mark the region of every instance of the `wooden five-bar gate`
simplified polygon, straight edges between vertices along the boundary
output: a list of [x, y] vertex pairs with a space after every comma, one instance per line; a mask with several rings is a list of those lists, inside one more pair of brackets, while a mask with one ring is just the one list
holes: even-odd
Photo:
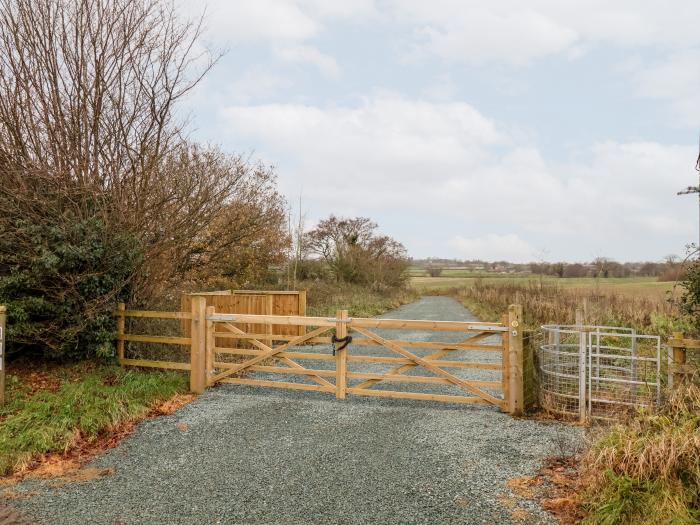
[[[233, 314], [219, 313], [202, 298], [194, 296], [190, 312], [149, 312], [118, 309], [118, 351], [120, 362], [125, 365], [184, 369], [190, 371], [191, 391], [198, 393], [217, 383], [325, 392], [342, 399], [349, 395], [429, 400], [443, 402], [493, 405], [515, 415], [523, 412], [523, 361], [522, 310], [520, 306], [511, 306], [500, 323], [364, 318], [350, 318], [346, 310], [338, 310], [335, 317]], [[189, 321], [188, 337], [169, 337], [126, 334], [124, 320], [128, 317], [160, 317]], [[125, 358], [125, 344], [129, 341], [151, 342], [190, 346], [189, 362], [151, 361]], [[349, 334], [353, 339], [347, 347], [332, 351], [335, 339], [344, 340]], [[448, 333], [450, 341], [435, 340], [435, 333]], [[272, 327], [297, 326], [298, 330], [279, 330]], [[401, 385], [392, 389], [378, 388], [388, 383]], [[413, 332], [403, 339], [400, 331]], [[286, 381], [272, 379], [287, 375]], [[423, 391], [410, 385], [423, 385]]]

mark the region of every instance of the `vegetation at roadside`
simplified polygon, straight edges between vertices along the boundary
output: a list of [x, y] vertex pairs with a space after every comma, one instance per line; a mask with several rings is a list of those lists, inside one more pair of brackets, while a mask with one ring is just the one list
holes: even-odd
[[347, 309], [351, 317], [372, 317], [386, 312], [416, 299], [419, 295], [414, 291], [407, 288], [394, 288], [387, 291], [380, 292], [364, 286], [348, 284], [339, 286], [334, 283], [316, 282], [303, 282], [299, 287], [307, 289], [308, 304], [306, 313], [311, 316], [334, 316], [338, 308]]
[[106, 365], [86, 369], [84, 365], [55, 366], [40, 374], [41, 380], [37, 390], [33, 388], [32, 380], [8, 374], [8, 403], [0, 407], [0, 476], [23, 470], [45, 455], [54, 452], [66, 452], [78, 445], [92, 442], [105, 433], [112, 432], [147, 415], [156, 406], [188, 390], [187, 375], [174, 372], [147, 372]]
[[455, 296], [479, 317], [488, 320], [498, 320], [507, 309], [509, 304], [517, 303], [523, 305], [526, 326], [534, 330], [542, 325], [551, 323], [570, 324], [574, 322], [575, 310], [580, 308], [584, 310], [587, 323], [614, 326], [626, 326], [650, 333], [666, 336], [675, 330], [693, 331], [692, 319], [681, 316], [678, 308], [674, 301], [672, 291], [660, 290], [656, 283], [649, 285], [643, 282], [627, 285], [636, 287], [637, 293], [628, 290], [624, 292], [625, 283], [614, 282], [602, 283], [593, 281], [563, 284], [559, 280], [531, 279], [524, 280], [490, 280], [474, 279], [466, 287], [440, 288], [435, 292]]
[[650, 523], [665, 524], [692, 524], [700, 522], [700, 388], [692, 385], [674, 392], [666, 405], [656, 412], [642, 412], [628, 421], [605, 430], [586, 453], [583, 462], [581, 503], [588, 512], [586, 523], [600, 525]]
[[365, 217], [328, 217], [306, 232], [302, 216], [293, 228], [287, 202], [278, 191], [275, 168], [210, 145], [198, 144], [187, 137], [186, 121], [178, 105], [212, 68], [221, 54], [203, 45], [201, 25], [181, 17], [174, 3], [158, 0], [100, 0], [72, 3], [48, 0], [37, 10], [32, 0], [0, 2], [0, 63], [5, 64], [0, 80], [0, 303], [8, 307], [7, 354], [66, 360], [109, 356], [114, 354], [114, 306], [121, 301], [134, 308], [173, 308], [181, 292], [229, 288], [298, 288], [301, 280], [335, 284], [340, 306], [362, 313], [375, 313], [396, 302], [406, 282], [407, 254], [400, 242], [378, 232], [377, 224]]

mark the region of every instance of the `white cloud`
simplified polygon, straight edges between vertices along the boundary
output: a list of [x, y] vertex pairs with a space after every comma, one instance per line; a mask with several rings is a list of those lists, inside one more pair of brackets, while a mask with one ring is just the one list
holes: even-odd
[[287, 62], [301, 64], [310, 64], [315, 66], [326, 76], [332, 78], [337, 78], [340, 73], [340, 69], [334, 58], [321, 52], [312, 46], [304, 45], [295, 45], [277, 48], [275, 51], [276, 56]]
[[460, 236], [456, 236], [450, 240], [449, 244], [458, 258], [467, 259], [480, 259], [490, 261], [499, 261], [503, 260], [512, 262], [523, 263], [535, 261], [536, 250], [528, 243], [515, 234], [498, 235], [493, 233], [481, 237], [467, 238]]
[[[301, 187], [318, 216], [328, 213], [376, 215], [390, 213], [420, 225], [420, 216], [443, 225], [442, 232], [396, 232], [409, 248], [420, 245], [418, 238], [427, 234], [449, 246], [449, 239], [457, 236], [474, 240], [469, 246], [493, 250], [495, 232], [508, 232], [519, 237], [529, 248], [547, 249], [553, 258], [589, 257], [601, 253], [626, 260], [647, 252], [651, 245], [694, 238], [693, 204], [676, 196], [675, 191], [691, 182], [695, 148], [647, 143], [601, 143], [591, 148], [584, 163], [556, 164], [546, 161], [534, 146], [516, 145], [500, 126], [467, 104], [429, 102], [388, 94], [366, 98], [357, 106], [324, 108], [291, 104], [228, 107], [224, 114], [238, 144], [264, 144], [263, 153], [276, 160], [281, 169], [281, 182], [288, 195], [298, 194]], [[514, 243], [515, 253], [524, 254], [524, 244]]]
[[256, 66], [245, 71], [231, 83], [227, 90], [227, 103], [235, 103], [246, 104], [273, 96], [281, 90], [290, 86], [291, 82], [288, 78]]
[[320, 30], [320, 21], [307, 12], [298, 2], [273, 0], [220, 0], [208, 2], [182, 2], [182, 8], [193, 15], [201, 14], [205, 9], [205, 35], [221, 44], [235, 44], [243, 42], [261, 42], [291, 40], [304, 40], [314, 37]]
[[633, 70], [633, 75], [637, 85], [637, 92], [639, 96], [663, 100], [670, 103], [677, 120], [692, 126], [700, 125], [700, 49], [675, 53], [664, 59], [651, 64], [643, 63], [637, 63]]
[[635, 0], [572, 0], [565, 2], [558, 0], [495, 0], [488, 2], [466, 2], [462, 0], [394, 0], [390, 3], [392, 15], [404, 20], [414, 26], [414, 48], [454, 62], [482, 63], [488, 61], [503, 62], [514, 65], [523, 65], [537, 59], [561, 53], [573, 60], [597, 44], [608, 44], [624, 47], [658, 46], [667, 49], [677, 49], [700, 44], [700, 35], [695, 24], [700, 16], [700, 3], [693, 0], [679, 0], [670, 6], [666, 0], [649, 0], [642, 2]]
[[352, 19], [372, 17], [376, 15], [374, 0], [354, 0], [350, 2], [341, 0], [180, 0], [180, 9], [191, 17], [198, 17], [205, 11], [205, 33], [207, 37], [223, 44], [235, 44], [243, 42], [300, 42], [313, 38], [322, 32], [326, 23], [335, 19]]

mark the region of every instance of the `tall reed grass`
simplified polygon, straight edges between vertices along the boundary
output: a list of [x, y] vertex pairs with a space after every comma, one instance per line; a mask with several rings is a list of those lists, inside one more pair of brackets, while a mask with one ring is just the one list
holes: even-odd
[[582, 309], [587, 324], [631, 327], [652, 334], [667, 336], [674, 330], [691, 331], [691, 324], [682, 318], [670, 296], [659, 295], [658, 290], [648, 293], [641, 287], [638, 293], [620, 293], [608, 288], [599, 287], [565, 288], [555, 283], [541, 281], [491, 283], [477, 280], [471, 285], [463, 288], [453, 289], [448, 292], [456, 296], [477, 315], [485, 319], [496, 320], [505, 312], [510, 304], [519, 304], [523, 306], [526, 326], [536, 328], [544, 324], [572, 324], [575, 320], [575, 310]]
[[580, 496], [588, 513], [586, 522], [599, 525], [651, 523], [658, 524], [700, 524], [700, 388], [694, 384], [674, 391], [667, 403], [658, 412], [642, 412], [629, 420], [605, 430], [592, 444], [585, 455], [582, 465], [582, 486], [587, 487]]

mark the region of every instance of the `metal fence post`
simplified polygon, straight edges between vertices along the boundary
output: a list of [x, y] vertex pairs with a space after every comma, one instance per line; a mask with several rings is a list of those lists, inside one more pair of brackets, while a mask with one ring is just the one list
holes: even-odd
[[579, 361], [578, 365], [579, 371], [579, 418], [581, 422], [585, 422], [587, 413], [586, 382], [586, 370], [587, 366], [586, 362], [587, 352], [587, 348], [586, 333], [584, 328], [583, 311], [578, 309], [576, 311], [576, 325], [579, 332]]

